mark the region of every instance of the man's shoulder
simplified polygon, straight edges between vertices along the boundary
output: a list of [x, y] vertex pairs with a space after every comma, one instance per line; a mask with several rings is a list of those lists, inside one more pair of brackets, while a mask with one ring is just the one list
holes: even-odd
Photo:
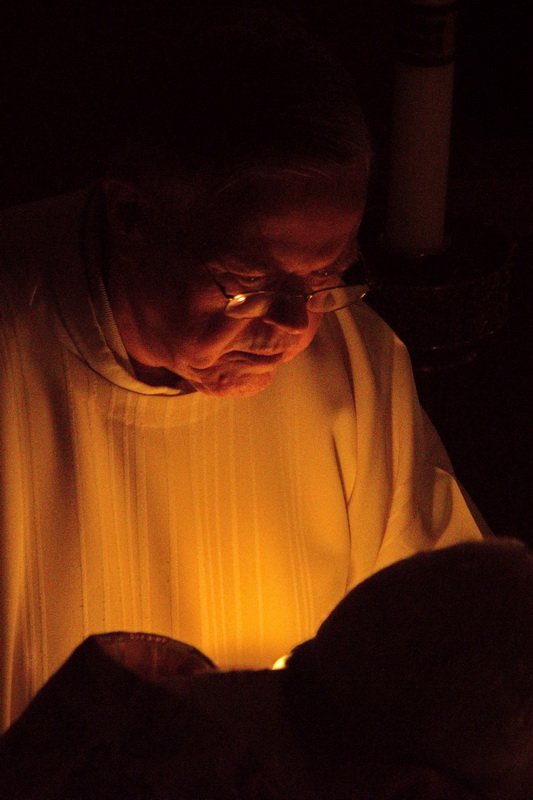
[[34, 200], [24, 203], [2, 208], [0, 212], [0, 234], [2, 243], [8, 243], [16, 237], [29, 229], [44, 232], [52, 222], [59, 222], [64, 220], [70, 210], [82, 207], [87, 194], [86, 188], [71, 193]]
[[318, 356], [329, 360], [333, 359], [342, 360], [346, 374], [350, 377], [353, 387], [371, 384], [388, 392], [393, 382], [410, 378], [411, 370], [409, 354], [405, 346], [385, 321], [368, 305], [364, 301], [326, 316], [325, 323], [321, 328], [321, 335], [316, 345]]
[[27, 296], [45, 271], [48, 265], [59, 258], [68, 245], [69, 240], [78, 235], [80, 221], [88, 190], [81, 190], [70, 194], [38, 200], [0, 210], [0, 283], [4, 297], [9, 295], [16, 304], [18, 300], [30, 300]]
[[364, 301], [357, 303], [327, 316], [329, 335], [333, 336], [339, 345], [346, 348], [347, 352], [353, 355], [358, 353], [362, 350], [371, 358], [386, 354], [390, 356], [393, 351], [404, 351], [405, 347], [384, 319]]

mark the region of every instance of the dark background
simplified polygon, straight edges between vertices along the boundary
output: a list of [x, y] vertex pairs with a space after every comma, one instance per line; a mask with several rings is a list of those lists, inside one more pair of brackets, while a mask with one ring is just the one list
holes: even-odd
[[[514, 250], [509, 304], [504, 327], [481, 342], [470, 362], [453, 364], [445, 369], [415, 370], [421, 401], [440, 432], [459, 476], [496, 534], [516, 535], [533, 545], [532, 504], [532, 317], [533, 227], [532, 28], [525, 0], [464, 0], [460, 5], [450, 166], [449, 209], [499, 232]], [[121, 33], [129, 27], [140, 1], [41, 2], [21, 0], [3, 12], [0, 39], [2, 86], [0, 205], [4, 206], [67, 191], [97, 177], [112, 135], [109, 122], [113, 109], [105, 106], [106, 84], [113, 81], [108, 52], [120, 51]], [[376, 155], [367, 226], [376, 232], [380, 229], [386, 196], [388, 151], [394, 71], [397, 0], [322, 0], [294, 1], [284, 4], [293, 7], [359, 79], [361, 99], [372, 131]], [[169, 4], [177, 20], [183, 6], [179, 1]], [[154, 0], [148, 5], [154, 12], [165, 4]]]

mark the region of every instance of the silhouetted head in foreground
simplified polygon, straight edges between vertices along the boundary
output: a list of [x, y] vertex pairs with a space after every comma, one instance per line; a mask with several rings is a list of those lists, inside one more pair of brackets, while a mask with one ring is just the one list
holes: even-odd
[[288, 663], [286, 675], [288, 691], [301, 717], [302, 729], [310, 742], [317, 730], [330, 730], [330, 750], [350, 764], [368, 765], [369, 787], [361, 796], [405, 798], [499, 798], [533, 798], [533, 557], [520, 542], [503, 541], [466, 543], [442, 550], [421, 553], [384, 569], [354, 589], [326, 619], [315, 638], [297, 647]]
[[207, 658], [190, 646], [150, 634], [105, 634], [87, 639], [33, 700], [28, 709], [0, 741], [0, 797], [146, 800], [366, 800], [531, 800], [533, 793], [533, 556], [519, 542], [503, 541], [464, 543], [445, 549], [422, 553], [383, 569], [351, 591], [323, 623], [315, 638], [296, 647], [283, 670], [217, 672]]

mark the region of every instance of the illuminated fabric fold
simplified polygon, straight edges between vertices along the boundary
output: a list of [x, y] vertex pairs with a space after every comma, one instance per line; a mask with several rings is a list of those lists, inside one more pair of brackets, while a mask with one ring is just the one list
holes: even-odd
[[250, 398], [218, 398], [147, 385], [135, 379], [91, 267], [81, 258], [86, 192], [4, 212], [0, 240], [3, 275], [0, 288], [0, 497], [1, 685], [4, 725], [17, 716], [40, 687], [87, 635], [115, 630], [143, 630], [193, 643], [221, 667], [270, 667], [276, 659], [310, 636], [347, 590], [380, 567], [419, 550], [480, 536], [436, 435], [419, 408], [407, 352], [381, 319], [362, 303], [327, 316], [309, 348], [283, 366], [269, 388]]

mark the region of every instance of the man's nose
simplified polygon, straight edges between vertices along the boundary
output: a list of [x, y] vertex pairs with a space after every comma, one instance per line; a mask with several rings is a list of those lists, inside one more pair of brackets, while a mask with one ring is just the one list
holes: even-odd
[[308, 329], [309, 319], [306, 300], [304, 296], [281, 295], [276, 297], [266, 314], [262, 317], [263, 320], [287, 332], [294, 334], [303, 332]]

